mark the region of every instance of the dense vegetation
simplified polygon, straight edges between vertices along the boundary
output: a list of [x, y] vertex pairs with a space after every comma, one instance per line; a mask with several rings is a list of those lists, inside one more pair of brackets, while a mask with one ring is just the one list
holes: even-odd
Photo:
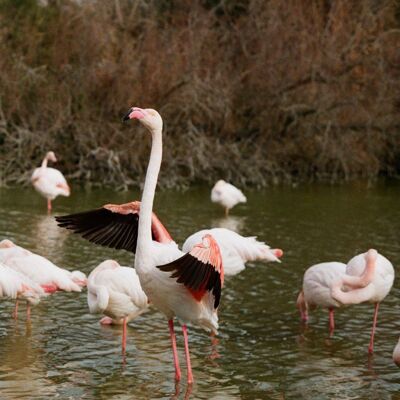
[[147, 163], [149, 140], [137, 125], [123, 126], [120, 118], [130, 105], [159, 109], [165, 121], [165, 148], [161, 179], [162, 186], [184, 185], [198, 180], [212, 182], [222, 177], [241, 185], [266, 185], [270, 183], [309, 180], [335, 180], [400, 174], [400, 5], [398, 1], [352, 0], [230, 0], [0, 0], [0, 184], [27, 181], [32, 169], [49, 149], [54, 150], [60, 159], [59, 166], [71, 180], [125, 187], [141, 182]]

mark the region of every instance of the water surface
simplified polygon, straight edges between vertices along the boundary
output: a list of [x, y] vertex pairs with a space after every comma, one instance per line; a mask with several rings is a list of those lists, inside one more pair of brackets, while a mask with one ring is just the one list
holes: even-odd
[[[248, 268], [237, 276], [226, 279], [220, 310], [220, 332], [215, 345], [202, 330], [189, 329], [193, 368], [196, 382], [190, 392], [184, 381], [175, 387], [167, 323], [163, 316], [153, 310], [129, 324], [126, 360], [122, 359], [120, 351], [121, 327], [99, 326], [99, 316], [88, 314], [85, 291], [77, 294], [58, 293], [42, 301], [32, 312], [31, 322], [26, 322], [22, 306], [19, 321], [11, 320], [12, 302], [3, 300], [0, 304], [0, 397], [6, 399], [160, 399], [179, 398], [222, 399], [400, 399], [400, 371], [392, 362], [391, 355], [400, 334], [399, 282], [396, 277], [394, 288], [380, 307], [375, 354], [370, 358], [367, 353], [374, 306], [367, 304], [340, 309], [336, 315], [336, 332], [329, 338], [326, 310], [312, 312], [308, 327], [300, 323], [295, 304], [305, 268], [318, 262], [335, 260], [346, 262], [354, 255], [373, 246], [392, 261], [396, 268], [400, 260], [400, 184], [391, 182], [381, 182], [372, 186], [362, 183], [340, 186], [308, 186], [296, 188], [277, 188], [261, 191], [247, 191], [248, 203], [235, 208], [229, 218], [223, 218], [223, 210], [209, 202], [209, 188], [194, 188], [184, 192], [166, 191], [157, 193], [156, 211], [179, 244], [191, 233], [206, 227], [226, 226], [244, 235], [256, 235], [271, 245], [285, 250], [282, 264], [250, 263]], [[0, 189], [0, 238], [7, 237], [27, 248], [45, 256], [61, 267], [88, 272], [106, 258], [114, 258], [124, 265], [133, 265], [133, 258], [129, 253], [98, 247], [57, 227], [53, 218], [47, 215], [45, 201], [32, 189]], [[76, 188], [70, 198], [59, 198], [54, 203], [54, 215], [94, 208], [108, 202], [124, 202], [139, 198], [139, 192], [119, 193], [106, 190], [80, 191]], [[183, 376], [185, 371], [182, 337], [179, 330], [178, 339]]]

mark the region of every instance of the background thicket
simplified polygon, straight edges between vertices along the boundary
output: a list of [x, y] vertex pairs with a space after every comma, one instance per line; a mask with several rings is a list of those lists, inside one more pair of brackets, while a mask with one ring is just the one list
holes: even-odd
[[221, 177], [238, 184], [262, 186], [271, 183], [307, 180], [335, 180], [400, 174], [400, 1], [370, 0], [231, 0], [80, 0], [0, 0], [0, 183], [26, 182], [34, 165], [38, 165], [47, 150], [53, 149], [60, 158], [59, 166], [71, 180], [121, 187], [138, 184], [142, 180], [148, 157], [149, 139], [137, 124], [122, 125], [121, 117], [131, 105], [158, 109], [165, 120], [165, 148], [161, 179], [162, 186], [185, 185], [198, 180], [211, 182]]

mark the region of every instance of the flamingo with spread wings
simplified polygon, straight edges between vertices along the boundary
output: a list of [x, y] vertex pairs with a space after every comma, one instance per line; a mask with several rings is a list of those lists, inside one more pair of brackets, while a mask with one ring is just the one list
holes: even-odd
[[217, 310], [220, 300], [224, 276], [222, 260], [218, 244], [210, 234], [206, 234], [198, 244], [188, 253], [181, 252], [169, 234], [152, 211], [155, 193], [162, 157], [162, 119], [158, 112], [152, 109], [135, 108], [130, 109], [124, 120], [138, 119], [152, 135], [152, 147], [140, 208], [140, 219], [134, 202], [123, 205], [109, 205], [91, 212], [57, 218], [59, 225], [72, 228], [78, 217], [82, 226], [76, 230], [89, 240], [112, 247], [136, 251], [135, 266], [142, 287], [150, 302], [167, 317], [172, 345], [176, 380], [181, 380], [181, 374], [176, 344], [173, 319], [177, 317], [182, 323], [187, 367], [187, 382], [193, 383], [187, 331], [187, 322], [215, 332], [218, 328], [218, 319]]
[[56, 163], [57, 159], [54, 152], [50, 151], [45, 156], [40, 167], [34, 170], [31, 179], [32, 184], [36, 190], [44, 197], [47, 199], [47, 204], [48, 212], [51, 212], [52, 206], [51, 201], [60, 195], [69, 197], [70, 193], [70, 188], [63, 174], [59, 170], [47, 166], [49, 160]]

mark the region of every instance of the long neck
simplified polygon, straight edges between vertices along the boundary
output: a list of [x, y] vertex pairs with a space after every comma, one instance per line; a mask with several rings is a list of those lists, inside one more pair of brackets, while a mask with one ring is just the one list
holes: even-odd
[[41, 166], [42, 168], [46, 168], [48, 163], [48, 156], [47, 153], [43, 160]]
[[152, 240], [151, 226], [152, 224], [152, 213], [154, 197], [162, 158], [162, 131], [160, 129], [152, 132], [152, 144], [150, 158], [147, 170], [145, 182], [141, 202], [138, 232], [137, 251], [136, 259], [142, 260], [141, 259], [151, 244]]

